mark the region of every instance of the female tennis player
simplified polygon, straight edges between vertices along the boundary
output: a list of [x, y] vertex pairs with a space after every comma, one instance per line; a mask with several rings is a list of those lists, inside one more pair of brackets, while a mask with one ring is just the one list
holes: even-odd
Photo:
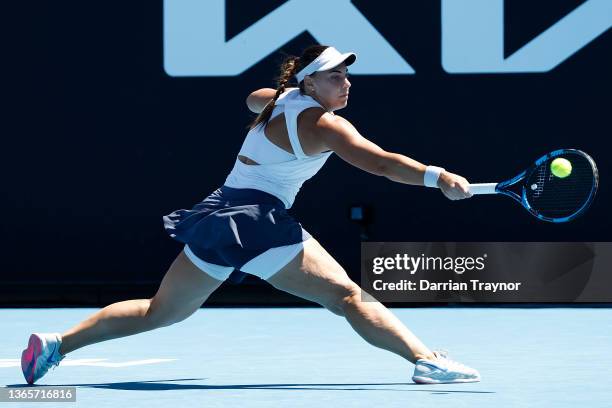
[[[335, 314], [343, 316], [363, 339], [373, 345], [393, 352], [415, 364], [413, 380], [418, 383], [451, 383], [480, 381], [479, 372], [449, 359], [446, 353], [431, 351], [383, 305], [374, 301], [362, 302], [362, 290], [324, 248], [287, 213], [303, 183], [317, 173], [333, 152], [359, 169], [400, 183], [438, 187], [447, 198], [454, 200], [470, 197], [467, 180], [440, 167], [428, 166], [400, 154], [387, 152], [361, 135], [349, 121], [334, 113], [347, 106], [351, 84], [349, 80], [347, 67], [357, 60], [355, 53], [341, 53], [333, 47], [315, 45], [305, 49], [300, 57], [288, 57], [282, 64], [277, 90], [265, 88], [253, 92], [245, 99], [249, 109], [259, 114], [251, 125], [234, 165], [223, 186], [189, 210], [181, 209], [163, 217], [164, 227], [172, 238], [186, 245], [168, 269], [154, 298], [123, 301], [107, 306], [64, 333], [33, 333], [22, 355], [22, 369], [27, 383], [34, 383], [72, 351], [90, 344], [143, 332], [177, 323], [192, 315], [234, 270], [256, 275], [279, 289], [320, 304]], [[297, 87], [286, 86], [293, 77], [297, 80]]]

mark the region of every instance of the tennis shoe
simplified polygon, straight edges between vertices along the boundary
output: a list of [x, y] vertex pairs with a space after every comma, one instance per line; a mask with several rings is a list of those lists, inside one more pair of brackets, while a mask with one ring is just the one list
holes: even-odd
[[448, 358], [448, 353], [445, 351], [434, 351], [435, 359], [420, 359], [415, 362], [415, 370], [412, 378], [415, 383], [422, 384], [464, 383], [480, 381], [480, 375], [478, 371]]
[[61, 343], [61, 335], [58, 333], [34, 333], [30, 336], [27, 348], [22, 352], [21, 361], [22, 370], [24, 377], [28, 384], [32, 384], [45, 375], [52, 366], [56, 367], [65, 356], [60, 355], [59, 350]]

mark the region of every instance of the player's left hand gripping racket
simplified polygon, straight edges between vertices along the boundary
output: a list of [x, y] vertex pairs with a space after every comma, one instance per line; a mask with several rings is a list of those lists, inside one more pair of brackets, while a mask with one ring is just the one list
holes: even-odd
[[[470, 184], [469, 190], [473, 194], [502, 194], [510, 197], [518, 202], [533, 215], [541, 220], [558, 223], [570, 221], [586, 211], [594, 199], [598, 186], [599, 178], [597, 168], [594, 161], [588, 154], [576, 149], [560, 149], [547, 154], [537, 160], [531, 167], [509, 180], [498, 183], [486, 183]], [[568, 160], [571, 164], [571, 173], [565, 177], [557, 177], [551, 170], [551, 162], [559, 157]]]

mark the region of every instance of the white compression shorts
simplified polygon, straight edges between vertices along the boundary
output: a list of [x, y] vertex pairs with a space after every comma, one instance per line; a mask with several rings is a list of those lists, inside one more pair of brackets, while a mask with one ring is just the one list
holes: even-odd
[[[304, 241], [296, 244], [289, 245], [271, 248], [247, 262], [240, 270], [243, 272], [257, 276], [263, 280], [267, 280], [290, 262], [304, 247]], [[215, 279], [222, 281], [226, 280], [235, 269], [230, 266], [223, 266], [207, 262], [197, 257], [191, 250], [188, 245], [184, 245], [184, 252], [191, 262], [201, 270]]]

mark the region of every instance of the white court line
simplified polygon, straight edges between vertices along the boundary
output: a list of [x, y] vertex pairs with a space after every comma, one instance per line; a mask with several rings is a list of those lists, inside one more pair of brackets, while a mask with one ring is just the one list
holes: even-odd
[[[175, 361], [178, 359], [148, 359], [119, 362], [110, 362], [106, 359], [89, 358], [85, 359], [72, 359], [66, 358], [61, 363], [62, 366], [84, 366], [107, 367], [122, 367], [142, 365], [153, 364]], [[20, 359], [0, 359], [0, 368], [20, 367]]]

